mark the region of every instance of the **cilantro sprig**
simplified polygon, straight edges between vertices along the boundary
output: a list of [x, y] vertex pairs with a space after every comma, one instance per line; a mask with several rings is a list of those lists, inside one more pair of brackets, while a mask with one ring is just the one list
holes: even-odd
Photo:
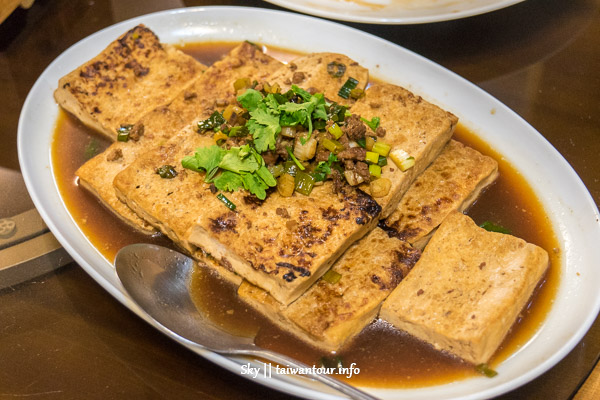
[[361, 121], [362, 121], [371, 128], [372, 131], [376, 131], [380, 124], [380, 118], [378, 117], [374, 117], [370, 120], [366, 119], [367, 118], [360, 117]]
[[[300, 139], [304, 145], [315, 129], [324, 129], [328, 120], [343, 122], [347, 112], [346, 107], [327, 103], [322, 93], [312, 94], [294, 84], [287, 93], [267, 93], [252, 89], [248, 89], [236, 99], [248, 113], [246, 125], [222, 128], [226, 122], [223, 114], [216, 111], [207, 119], [198, 123], [198, 132], [202, 133], [211, 130], [217, 131], [223, 128], [228, 136], [243, 136], [247, 133], [253, 139], [243, 146], [226, 149], [216, 145], [196, 149], [195, 155], [185, 157], [182, 161], [182, 167], [198, 172], [205, 173], [205, 182], [212, 183], [219, 191], [230, 192], [243, 188], [262, 200], [266, 198], [268, 188], [276, 186], [277, 182], [272, 174], [267, 168], [261, 153], [274, 149], [283, 126], [303, 126], [309, 133]], [[331, 172], [332, 165], [339, 160], [332, 153], [327, 161], [319, 163], [312, 176], [318, 181], [324, 181]], [[290, 157], [294, 159], [293, 153], [288, 150]]]
[[[250, 117], [246, 125], [254, 140], [254, 146], [259, 153], [269, 150], [274, 150], [277, 136], [281, 131], [281, 126], [294, 126], [301, 125], [308, 129], [308, 137], [302, 138], [304, 142], [309, 139], [313, 129], [313, 120], [327, 120], [326, 103], [323, 94], [318, 93], [313, 95], [293, 84], [290, 91], [284, 95], [274, 93], [270, 93], [264, 96], [257, 90], [249, 89], [237, 98], [240, 104], [249, 111]], [[300, 100], [295, 102], [289, 100], [293, 98]]]
[[227, 150], [215, 145], [207, 147], [198, 148], [193, 156], [187, 156], [182, 161], [182, 167], [198, 172], [205, 172], [205, 182], [214, 184], [218, 190], [227, 191], [234, 191], [242, 187], [263, 201], [266, 197], [266, 189], [276, 186], [276, 180], [266, 167], [263, 158], [255, 149], [248, 145], [233, 147]]
[[337, 155], [330, 153], [328, 157], [328, 160], [319, 162], [317, 166], [314, 170], [312, 175], [316, 179], [314, 180], [318, 182], [325, 181], [328, 175], [331, 174], [331, 169], [333, 164], [338, 161]]

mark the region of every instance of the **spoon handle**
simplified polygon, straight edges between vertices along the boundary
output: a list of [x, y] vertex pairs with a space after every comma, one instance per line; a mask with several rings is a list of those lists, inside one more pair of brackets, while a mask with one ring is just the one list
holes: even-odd
[[291, 358], [281, 354], [261, 349], [254, 349], [249, 353], [253, 353], [251, 355], [260, 357], [288, 367], [301, 369], [306, 371], [311, 370], [312, 372], [306, 375], [311, 377], [332, 388], [348, 396], [353, 399], [360, 400], [378, 400], [377, 398], [367, 393], [328, 375], [317, 372], [310, 366]]

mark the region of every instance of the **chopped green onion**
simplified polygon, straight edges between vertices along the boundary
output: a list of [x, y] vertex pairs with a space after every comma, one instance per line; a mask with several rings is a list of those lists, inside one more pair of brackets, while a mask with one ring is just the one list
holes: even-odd
[[325, 368], [336, 368], [338, 369], [343, 368], [343, 360], [340, 356], [336, 356], [332, 358], [331, 358], [324, 356], [319, 360], [320, 367], [321, 366]]
[[275, 165], [268, 167], [269, 172], [276, 178], [283, 174], [285, 172], [284, 170], [284, 166], [280, 164], [276, 164], [278, 165]]
[[271, 85], [265, 82], [264, 84], [263, 82], [263, 89], [265, 93], [270, 94], [280, 93], [281, 92], [281, 88], [278, 83]]
[[339, 125], [336, 123], [334, 123], [328, 130], [329, 132], [336, 140], [340, 138], [343, 134], [343, 132]]
[[244, 136], [248, 134], [248, 130], [246, 126], [233, 126], [226, 132], [229, 137]]
[[371, 176], [379, 178], [380, 176], [381, 178], [381, 168], [380, 166], [375, 164], [371, 164], [370, 166], [369, 164], [369, 172]]
[[277, 182], [277, 190], [279, 194], [283, 197], [288, 197], [292, 196], [295, 188], [295, 177], [287, 173], [283, 173], [278, 179]]
[[372, 149], [374, 145], [376, 142], [376, 138], [370, 136], [366, 136], [365, 139], [365, 147], [368, 151], [372, 151]]
[[91, 138], [89, 143], [86, 146], [84, 152], [84, 156], [86, 160], [88, 160], [92, 158], [100, 152], [100, 144], [97, 139], [93, 138]]
[[243, 89], [250, 88], [252, 84], [250, 78], [240, 78], [235, 81], [233, 85], [236, 92]]
[[222, 193], [218, 193], [216, 197], [228, 208], [233, 211], [234, 210], [236, 209], [236, 205], [232, 202], [224, 195]]
[[511, 234], [510, 230], [507, 229], [501, 226], [490, 221], [485, 221], [479, 226], [482, 228], [488, 231], [492, 232], [496, 232], [506, 234]]
[[303, 164], [295, 157], [290, 147], [288, 146], [286, 149], [290, 157], [301, 171], [305, 170], [305, 168]]
[[215, 110], [210, 116], [210, 117], [205, 120], [198, 122], [198, 133], [202, 133], [208, 130], [218, 130], [222, 125], [226, 123], [226, 121], [222, 114]]
[[335, 154], [336, 153], [342, 150], [343, 150], [344, 147], [340, 142], [326, 138], [324, 139], [323, 139], [321, 143], [326, 149]]
[[495, 377], [498, 373], [494, 370], [490, 368], [487, 364], [483, 363], [476, 366], [476, 371], [483, 375], [484, 375], [489, 378]]
[[213, 136], [213, 140], [219, 145], [223, 144], [223, 142], [229, 137], [221, 131], [217, 131]]
[[406, 159], [398, 164], [398, 166], [402, 172], [403, 172], [413, 167], [415, 163], [415, 161], [414, 157], [410, 157]]
[[342, 122], [345, 120], [347, 108], [345, 106], [337, 104], [338, 103], [333, 103], [329, 108], [327, 112], [327, 119], [331, 120], [335, 122]]
[[363, 148], [367, 148], [366, 145], [366, 138], [364, 137], [360, 138], [355, 142], [359, 145], [359, 146]]
[[377, 164], [378, 165], [381, 167], [386, 166], [387, 164], [387, 158], [383, 156], [379, 155], [378, 161]]
[[331, 269], [330, 269], [323, 275], [322, 279], [331, 284], [335, 284], [341, 279], [342, 275], [339, 273]]
[[377, 141], [374, 145], [373, 144], [372, 151], [377, 153], [385, 157], [387, 157], [391, 149], [391, 146], [385, 143]]
[[410, 168], [414, 166], [415, 162], [414, 157], [410, 156], [407, 152], [401, 149], [397, 148], [390, 152], [389, 156], [392, 160], [398, 167], [403, 172]]
[[311, 194], [315, 182], [315, 178], [309, 174], [301, 171], [298, 171], [295, 177], [295, 191], [307, 196]]
[[292, 177], [295, 176], [299, 169], [298, 167], [293, 161], [289, 160], [289, 161], [284, 162], [283, 166], [284, 168], [284, 173], [291, 175]]
[[170, 179], [175, 178], [178, 174], [174, 166], [170, 165], [164, 165], [156, 169], [156, 172], [161, 178], [166, 179]]
[[336, 62], [335, 60], [327, 65], [327, 72], [332, 76], [338, 78], [336, 77], [341, 77], [345, 74], [346, 68], [345, 64]]
[[370, 163], [373, 164], [378, 164], [380, 155], [377, 153], [369, 151], [366, 152], [365, 160]]
[[359, 99], [364, 94], [364, 90], [357, 88], [355, 88], [350, 91], [350, 97], [354, 99]]
[[117, 130], [117, 140], [121, 142], [127, 142], [129, 139], [130, 134], [133, 127], [133, 125], [132, 124], [129, 124], [125, 125], [120, 125], [120, 126]]
[[358, 84], [357, 80], [351, 77], [350, 77], [339, 90], [338, 95], [339, 96], [345, 99], [349, 98], [353, 89], [355, 89]]

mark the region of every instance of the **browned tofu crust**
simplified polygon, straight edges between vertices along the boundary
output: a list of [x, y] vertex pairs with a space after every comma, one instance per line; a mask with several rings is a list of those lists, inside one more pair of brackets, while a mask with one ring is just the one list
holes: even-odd
[[143, 115], [134, 126], [129, 140], [125, 142], [116, 141], [105, 151], [87, 162], [76, 171], [82, 185], [96, 196], [112, 211], [124, 221], [138, 230], [148, 233], [156, 232], [154, 226], [143, 219], [117, 198], [113, 184], [115, 176], [133, 162], [140, 154], [164, 143], [185, 127], [194, 135], [194, 123], [207, 117], [216, 109], [222, 109], [228, 104], [235, 102], [235, 92], [233, 84], [239, 78], [261, 79], [283, 66], [280, 62], [265, 54], [259, 48], [245, 41], [233, 49], [220, 60], [216, 62], [204, 72], [199, 72], [191, 84], [180, 88], [180, 91], [170, 103], [156, 108]]
[[245, 282], [238, 289], [239, 296], [285, 330], [316, 347], [328, 351], [337, 351], [347, 343], [376, 317], [381, 303], [408, 273], [420, 256], [420, 251], [414, 249], [407, 243], [390, 237], [380, 229], [374, 229], [368, 235], [351, 246], [332, 267], [325, 277], [320, 279], [293, 303], [286, 307], [260, 288]]
[[[297, 297], [313, 282], [326, 271], [343, 251], [375, 226], [380, 208], [372, 198], [359, 190], [349, 187], [337, 194], [333, 194], [330, 182], [315, 188], [311, 196], [296, 195], [285, 199], [276, 192], [271, 193], [265, 201], [259, 201], [251, 194], [241, 191], [226, 194], [236, 206], [235, 212], [230, 211], [213, 193], [209, 184], [204, 182], [204, 174], [180, 168], [182, 157], [193, 154], [196, 148], [215, 143], [210, 139], [197, 134], [189, 135], [184, 132], [175, 136], [164, 145], [140, 156], [127, 168], [117, 175], [114, 182], [119, 196], [135, 211], [189, 251], [202, 248], [222, 264], [230, 267], [243, 277], [268, 290], [281, 302], [288, 303]], [[155, 172], [156, 168], [166, 164], [177, 166], [178, 176], [173, 179], [161, 179]]]
[[[307, 55], [298, 57], [287, 64], [286, 67], [269, 77], [269, 82], [279, 84], [283, 92], [287, 91], [293, 84], [310, 91], [316, 91], [323, 94], [328, 100], [340, 104], [351, 105], [356, 101], [351, 98], [346, 99], [338, 95], [340, 89], [350, 77], [358, 81], [356, 88], [361, 90], [365, 89], [369, 79], [369, 71], [350, 58], [342, 54], [332, 53], [312, 53]], [[344, 70], [342, 74], [336, 74], [336, 72]]]
[[147, 27], [139, 25], [125, 33], [94, 58], [60, 79], [58, 86], [54, 94], [55, 99], [59, 105], [77, 117], [85, 124], [113, 140], [117, 138], [117, 129], [122, 125], [135, 124], [141, 116], [157, 107], [168, 103], [206, 67], [172, 46], [160, 43], [158, 37]]
[[[392, 150], [400, 148], [416, 159], [413, 167], [403, 172], [390, 160], [387, 165], [382, 168], [382, 177], [389, 179], [392, 183], [389, 193], [383, 197], [377, 198], [377, 202], [382, 206], [382, 218], [386, 217], [394, 210], [414, 179], [434, 160], [451, 137], [458, 120], [456, 116], [426, 101], [422, 98], [403, 88], [392, 84], [374, 84], [367, 89], [364, 96], [359, 99], [351, 108], [352, 113], [357, 114], [369, 120], [375, 117], [380, 117], [381, 126], [387, 133], [380, 140], [392, 146]], [[365, 192], [370, 193], [369, 184], [360, 185]]]
[[407, 278], [403, 280], [384, 302], [381, 309], [380, 317], [420, 339], [432, 344], [435, 348], [447, 351], [474, 364], [486, 363], [497, 349], [530, 297], [549, 265], [548, 253], [543, 249], [513, 236], [487, 231], [479, 227], [467, 216], [455, 210], [444, 220], [426, 247], [421, 257]]
[[400, 203], [388, 218], [379, 223], [391, 235], [407, 241], [418, 248], [423, 249], [434, 230], [448, 214], [455, 210], [464, 211], [474, 202], [485, 188], [494, 182], [498, 175], [498, 163], [493, 159], [483, 155], [477, 151], [452, 139], [430, 166], [420, 175], [416, 179], [402, 198]]

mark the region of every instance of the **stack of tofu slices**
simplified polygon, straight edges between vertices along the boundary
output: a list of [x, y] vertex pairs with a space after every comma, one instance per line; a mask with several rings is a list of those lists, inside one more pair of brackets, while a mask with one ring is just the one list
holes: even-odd
[[[60, 106], [113, 141], [107, 150], [85, 163], [77, 172], [81, 185], [98, 197], [111, 211], [136, 229], [149, 233], [160, 231], [198, 261], [238, 287], [238, 296], [287, 331], [324, 351], [338, 351], [377, 316], [442, 350], [475, 364], [488, 362], [548, 267], [548, 254], [542, 249], [512, 236], [483, 230], [462, 213], [497, 176], [497, 162], [451, 139], [458, 118], [402, 88], [380, 82], [367, 87], [369, 71], [344, 55], [330, 53], [306, 54], [284, 64], [263, 53], [259, 47], [245, 41], [208, 68], [170, 45], [163, 44], [146, 26], [136, 26], [108, 46], [103, 52], [61, 79], [55, 97]], [[382, 168], [381, 176], [392, 182], [388, 194], [374, 199], [366, 183], [335, 190], [330, 179], [309, 194], [284, 197], [272, 190], [263, 202], [243, 189], [226, 195], [238, 207], [230, 211], [215, 194], [215, 188], [205, 181], [205, 174], [181, 168], [181, 160], [198, 149], [216, 144], [213, 135], [198, 133], [198, 123], [231, 104], [238, 105], [234, 83], [242, 79], [278, 86], [286, 92], [293, 84], [348, 107], [351, 113], [369, 119], [379, 117], [389, 145], [403, 149], [414, 158], [414, 166], [403, 171], [392, 162]], [[350, 76], [365, 93], [356, 100], [341, 98], [337, 92]], [[177, 176], [165, 180], [155, 171], [165, 165], [175, 166]], [[345, 65], [343, 75], [332, 77], [327, 65]], [[116, 140], [123, 129], [127, 131], [128, 141]]]

